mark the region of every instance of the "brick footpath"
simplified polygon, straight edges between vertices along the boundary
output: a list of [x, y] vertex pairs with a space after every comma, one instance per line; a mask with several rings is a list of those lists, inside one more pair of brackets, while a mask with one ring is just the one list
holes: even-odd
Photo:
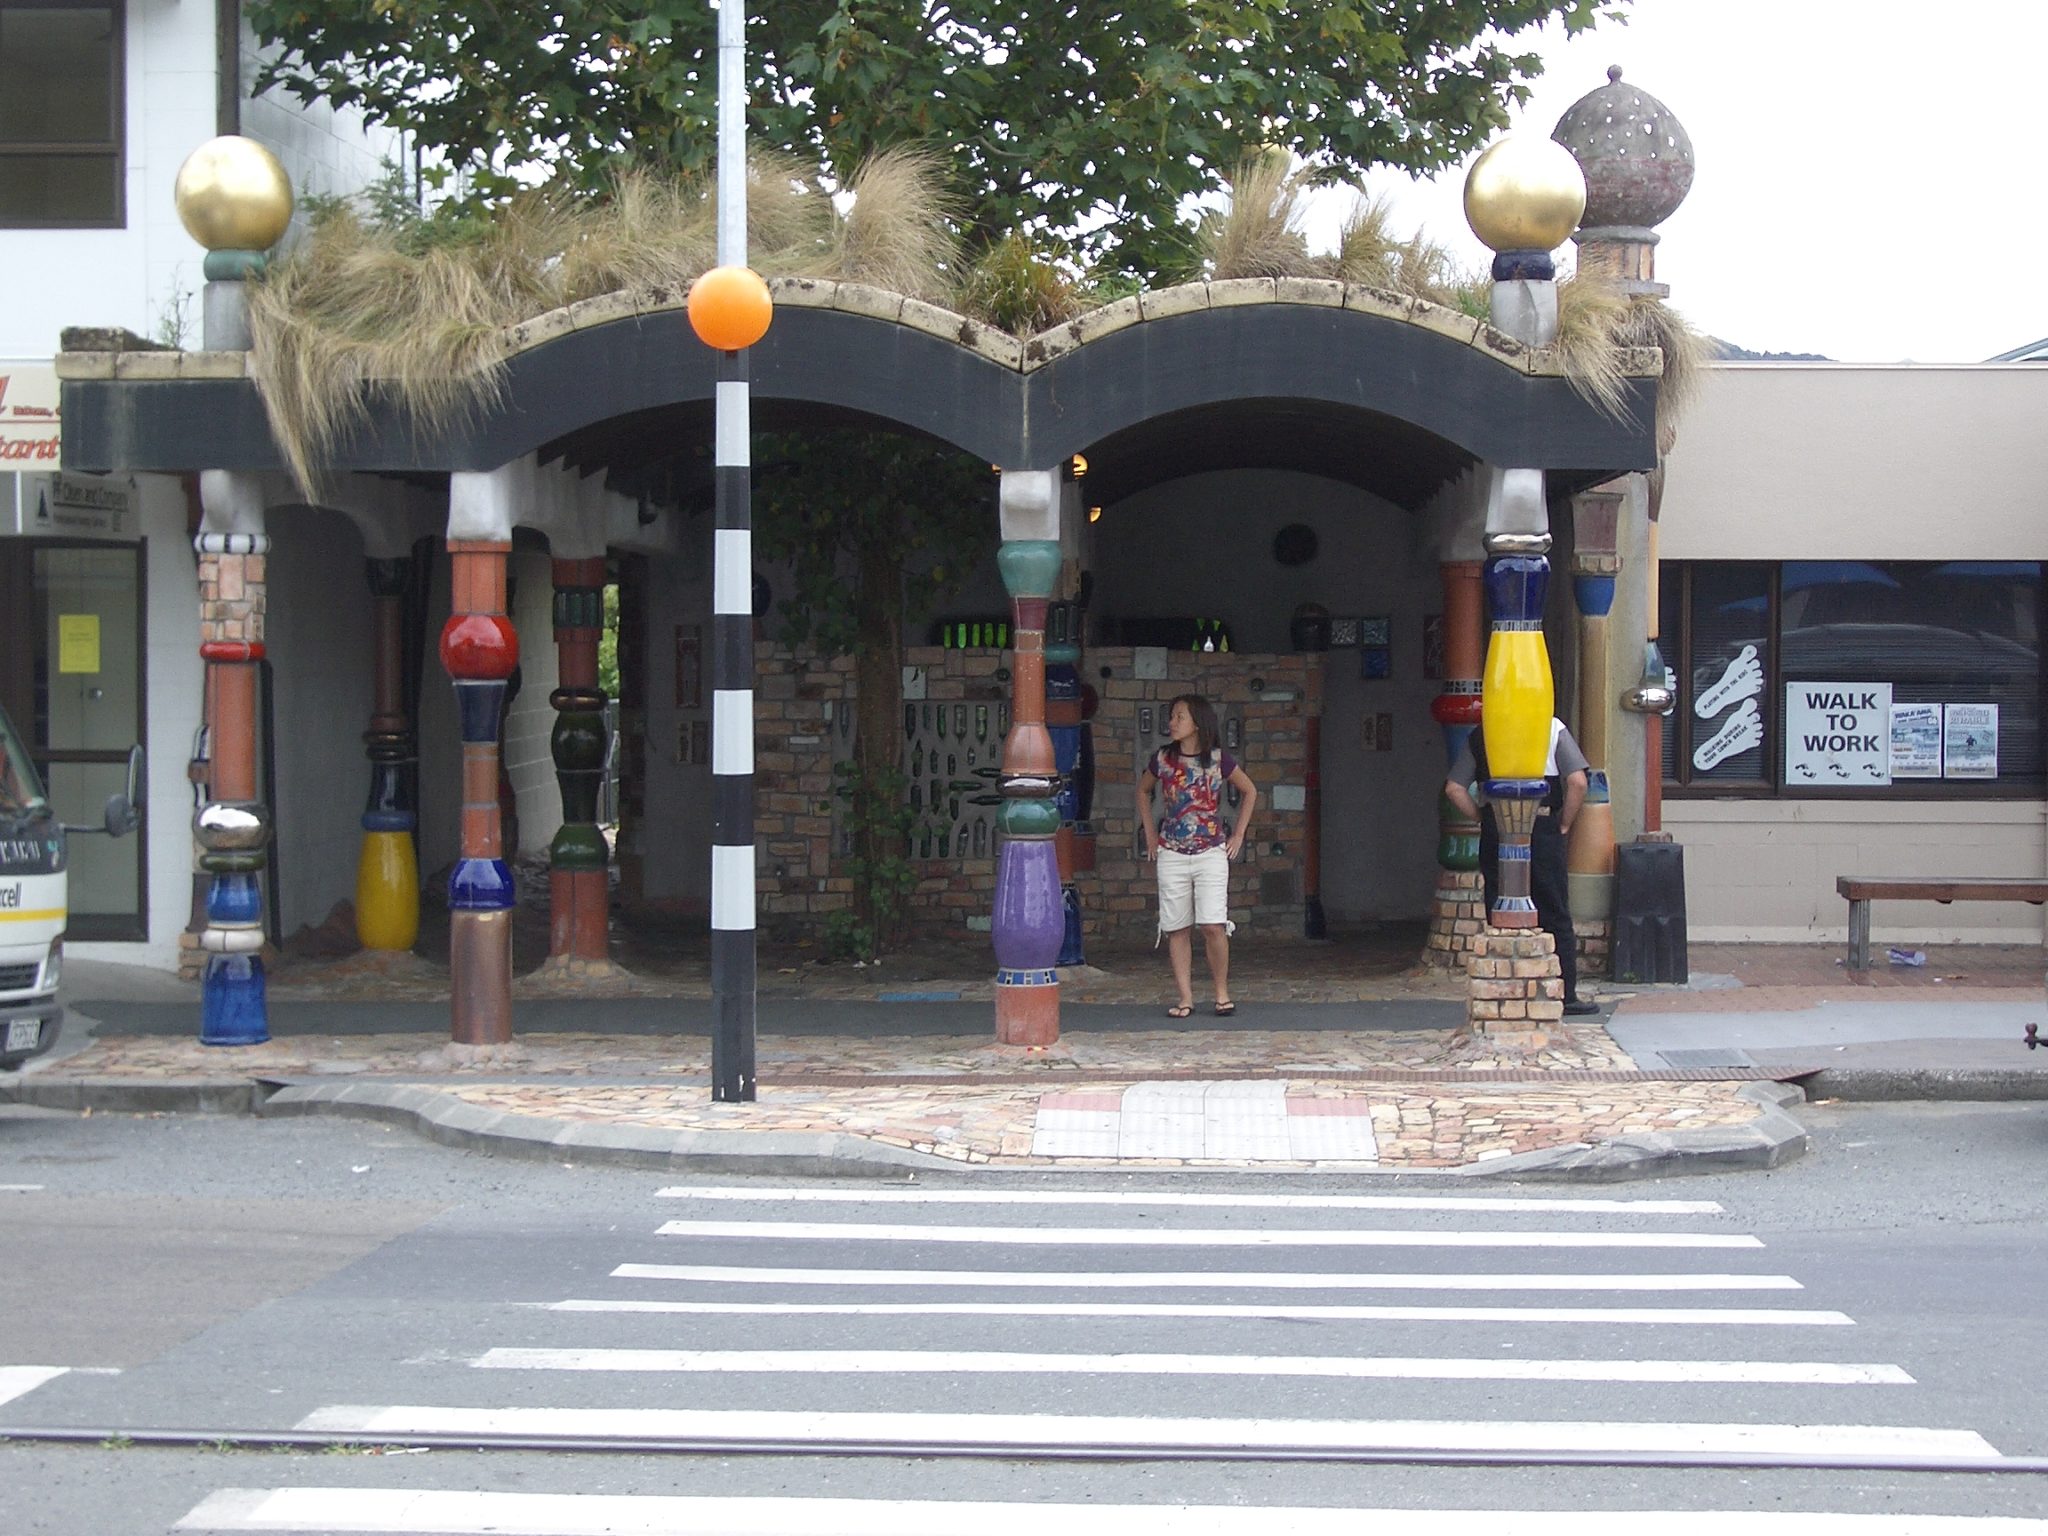
[[714, 1104], [707, 1094], [708, 1042], [691, 1038], [548, 1034], [481, 1051], [444, 1046], [416, 1035], [298, 1036], [231, 1051], [209, 1049], [188, 1038], [114, 1036], [31, 1074], [39, 1090], [63, 1084], [379, 1080], [421, 1084], [471, 1105], [537, 1118], [679, 1131], [840, 1132], [966, 1164], [1024, 1167], [1362, 1166], [1359, 1157], [1047, 1156], [1034, 1153], [1043, 1108], [1117, 1097], [1159, 1079], [1227, 1081], [1253, 1073], [1281, 1091], [1288, 1115], [1336, 1114], [1367, 1119], [1377, 1152], [1367, 1167], [1450, 1170], [1529, 1152], [1596, 1144], [1623, 1136], [1747, 1124], [1760, 1106], [1739, 1096], [1741, 1083], [1631, 1079], [1634, 1065], [1601, 1028], [1561, 1030], [1541, 1055], [1495, 1054], [1486, 1041], [1431, 1031], [1369, 1033], [1248, 1031], [1070, 1034], [1049, 1051], [1033, 1053], [974, 1040], [924, 1037], [774, 1037], [761, 1042], [761, 1098], [752, 1105]]

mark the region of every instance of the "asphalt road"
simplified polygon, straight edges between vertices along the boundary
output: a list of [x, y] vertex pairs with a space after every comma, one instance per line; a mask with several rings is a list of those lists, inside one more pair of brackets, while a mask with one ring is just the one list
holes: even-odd
[[[358, 1122], [0, 1114], [0, 1426], [89, 1434], [84, 1445], [29, 1439], [0, 1448], [0, 1530], [102, 1536], [196, 1530], [978, 1531], [1322, 1531], [1316, 1510], [1416, 1510], [1444, 1532], [1546, 1530], [1541, 1511], [1569, 1516], [1575, 1536], [1660, 1522], [1674, 1536], [1744, 1511], [1757, 1530], [1827, 1531], [1823, 1511], [1885, 1522], [1842, 1530], [1940, 1529], [1905, 1516], [2048, 1518], [2048, 1476], [1988, 1470], [2048, 1450], [2039, 1383], [2048, 1337], [2039, 1305], [2048, 1109], [2021, 1105], [1813, 1106], [1814, 1155], [1777, 1172], [1587, 1188], [1353, 1177], [969, 1178], [919, 1185], [728, 1183], [606, 1169], [496, 1162]], [[1618, 1455], [1640, 1447], [1955, 1457], [1984, 1471], [1631, 1467]], [[1276, 1459], [1304, 1445], [1388, 1445], [1439, 1458], [1519, 1443], [1536, 1464], [1512, 1467]], [[155, 1448], [148, 1432], [177, 1429], [232, 1443], [284, 1432], [322, 1437], [320, 1449]], [[611, 1454], [452, 1447], [567, 1432], [620, 1442]], [[1107, 1443], [1147, 1444], [1145, 1460], [1074, 1460]], [[1441, 1209], [1328, 1202], [1389, 1196], [1441, 1200]], [[451, 1438], [424, 1453], [373, 1454], [432, 1432]], [[823, 1455], [859, 1439], [885, 1455]]]

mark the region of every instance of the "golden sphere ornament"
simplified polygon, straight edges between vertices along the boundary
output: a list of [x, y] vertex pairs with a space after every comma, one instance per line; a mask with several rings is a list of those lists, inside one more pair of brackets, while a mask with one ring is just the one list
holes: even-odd
[[1500, 137], [1476, 159], [1466, 177], [1463, 194], [1465, 215], [1474, 234], [1493, 251], [1551, 251], [1564, 243], [1577, 229], [1588, 198], [1584, 174], [1570, 150], [1540, 134], [1517, 132]]
[[213, 138], [192, 151], [178, 172], [175, 185], [176, 209], [187, 232], [208, 251], [267, 251], [283, 236], [293, 212], [293, 195], [289, 179], [275, 155], [256, 141], [235, 134]]
[[687, 302], [688, 318], [697, 336], [706, 345], [720, 351], [739, 351], [756, 344], [766, 333], [772, 320], [772, 300], [766, 281], [754, 270], [743, 266], [721, 266], [705, 272], [691, 285]]

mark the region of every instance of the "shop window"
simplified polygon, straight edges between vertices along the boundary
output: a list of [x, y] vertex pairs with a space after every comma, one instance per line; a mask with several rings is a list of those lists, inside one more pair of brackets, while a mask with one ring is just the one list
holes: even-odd
[[1667, 787], [1678, 793], [1893, 795], [2040, 794], [2044, 781], [2039, 643], [2044, 588], [2040, 563], [1988, 561], [1912, 562], [1837, 561], [1668, 563], [1661, 572], [1660, 603], [1666, 660], [1676, 676], [1678, 701], [1663, 738]]
[[0, 0], [0, 227], [118, 227], [123, 223], [122, 167], [121, 8], [115, 5], [55, 0]]

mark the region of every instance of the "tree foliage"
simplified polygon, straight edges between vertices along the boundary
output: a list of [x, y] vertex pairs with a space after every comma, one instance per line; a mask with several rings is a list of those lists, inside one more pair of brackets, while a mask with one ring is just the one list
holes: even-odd
[[[1541, 63], [1523, 44], [1532, 28], [1551, 20], [1574, 32], [1624, 8], [1624, 0], [966, 0], [752, 0], [748, 15], [749, 135], [843, 177], [872, 152], [912, 139], [942, 152], [965, 203], [966, 231], [986, 245], [1017, 229], [1068, 234], [1089, 262], [1140, 276], [1184, 269], [1188, 234], [1177, 213], [1190, 195], [1215, 191], [1248, 150], [1282, 145], [1327, 175], [1357, 175], [1380, 165], [1426, 174], [1466, 157], [1499, 128]], [[281, 50], [256, 83], [359, 108], [441, 150], [481, 196], [557, 174], [594, 187], [621, 158], [653, 168], [703, 169], [715, 155], [716, 13], [706, 0], [558, 0], [546, 5], [507, 5], [498, 0], [249, 0], [244, 9], [259, 38]]]

